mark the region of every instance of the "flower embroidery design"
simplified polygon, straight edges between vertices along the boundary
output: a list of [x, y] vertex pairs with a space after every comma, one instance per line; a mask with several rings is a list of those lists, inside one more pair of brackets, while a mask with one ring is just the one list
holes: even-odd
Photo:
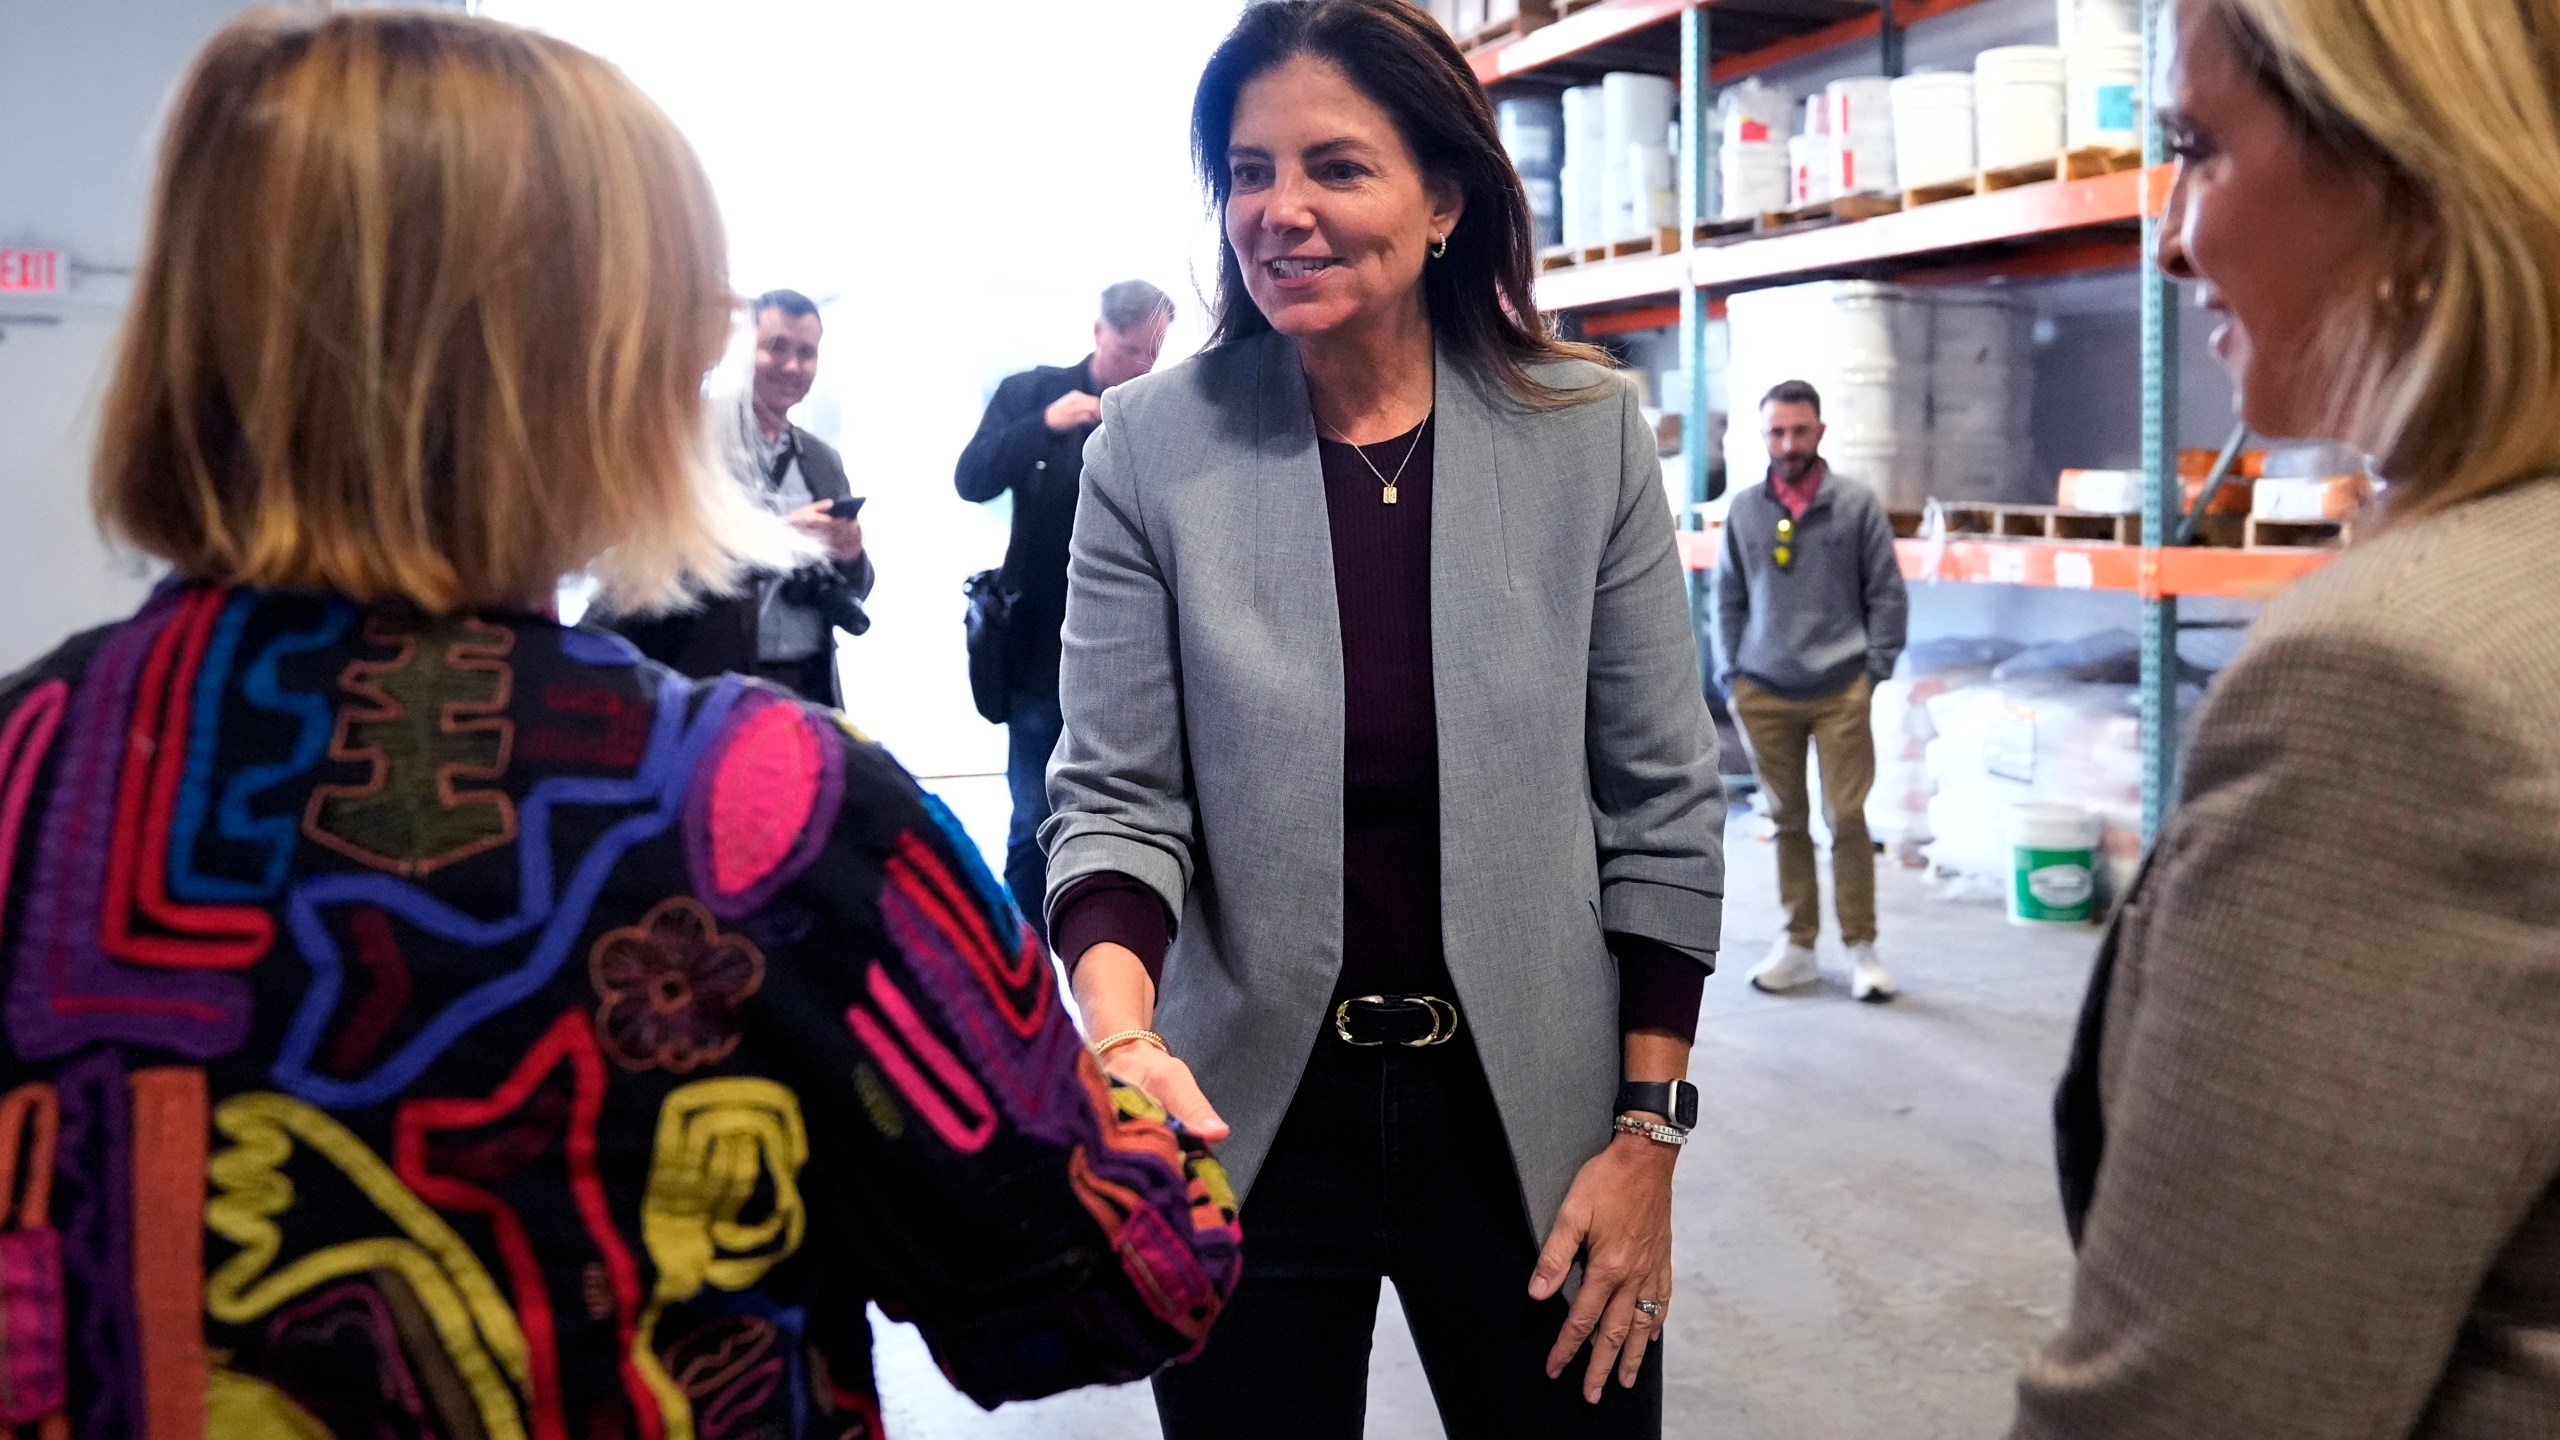
[[761, 987], [765, 961], [756, 946], [742, 936], [721, 933], [709, 912], [694, 898], [680, 895], [658, 903], [638, 924], [609, 931], [597, 941], [590, 955], [590, 974], [600, 1000], [595, 1024], [600, 1045], [619, 1065], [632, 1070], [657, 1068], [683, 1075], [728, 1057], [741, 1040], [740, 1006]]

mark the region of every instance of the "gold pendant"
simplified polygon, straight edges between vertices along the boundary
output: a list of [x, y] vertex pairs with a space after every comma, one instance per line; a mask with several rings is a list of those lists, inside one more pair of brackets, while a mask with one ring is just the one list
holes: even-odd
[[1394, 506], [1398, 501], [1398, 487], [1391, 484], [1384, 487], [1383, 496], [1383, 503]]

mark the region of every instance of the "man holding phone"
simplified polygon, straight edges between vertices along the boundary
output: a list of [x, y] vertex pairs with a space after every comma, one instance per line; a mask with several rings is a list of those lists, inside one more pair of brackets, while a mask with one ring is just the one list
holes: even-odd
[[876, 579], [858, 516], [862, 501], [853, 495], [839, 452], [788, 419], [789, 411], [807, 397], [816, 376], [822, 325], [815, 303], [797, 291], [770, 291], [755, 300], [756, 341], [754, 377], [739, 454], [740, 481], [801, 530], [823, 542], [828, 559], [788, 574], [763, 575], [746, 594], [659, 619], [609, 621], [651, 658], [696, 678], [739, 671], [773, 682], [818, 704], [841, 705], [834, 632], [864, 633], [870, 623], [862, 605]]

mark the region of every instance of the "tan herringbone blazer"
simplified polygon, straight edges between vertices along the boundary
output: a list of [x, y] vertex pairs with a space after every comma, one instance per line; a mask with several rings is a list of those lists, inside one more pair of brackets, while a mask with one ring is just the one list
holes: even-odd
[[2560, 1436], [2560, 889], [2560, 480], [2545, 479], [2407, 526], [2356, 550], [2273, 605], [2200, 714], [2176, 814], [2110, 938], [2059, 1113], [2066, 1193], [2082, 1242], [2068, 1328], [2031, 1360], [2014, 1437], [2314, 1440]]

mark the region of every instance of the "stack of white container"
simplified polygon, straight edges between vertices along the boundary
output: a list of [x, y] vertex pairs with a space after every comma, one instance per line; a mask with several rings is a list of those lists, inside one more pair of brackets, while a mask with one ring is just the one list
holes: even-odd
[[1522, 179], [1532, 216], [1535, 242], [1542, 247], [1562, 244], [1562, 209], [1559, 176], [1564, 150], [1563, 115], [1560, 103], [1551, 97], [1506, 98], [1496, 106], [1501, 143]]
[[1788, 208], [1792, 191], [1789, 145], [1793, 100], [1787, 91], [1754, 79], [1747, 79], [1718, 93], [1718, 110], [1722, 137], [1719, 153], [1721, 189], [1720, 217], [1728, 219], [1745, 219]]
[[1826, 90], [1825, 107], [1829, 140], [1831, 198], [1895, 192], [1898, 187], [1891, 81], [1882, 77], [1854, 77], [1833, 81]]
[[1897, 175], [1903, 188], [1916, 189], [1971, 178], [1976, 172], [1975, 77], [1969, 72], [1929, 73], [1908, 75], [1891, 82], [1890, 95]]
[[1576, 247], [1598, 245], [1679, 224], [1679, 200], [1673, 159], [1676, 130], [1677, 88], [1667, 77], [1612, 71], [1599, 84], [1569, 88], [1562, 95], [1563, 156], [1557, 176], [1561, 215], [1561, 243]]
[[1558, 174], [1561, 210], [1561, 243], [1572, 248], [1607, 242], [1604, 188], [1605, 114], [1600, 84], [1569, 88], [1562, 93], [1563, 152]]
[[1677, 86], [1665, 76], [1614, 71], [1603, 77], [1603, 208], [1608, 240], [1639, 235], [1678, 223], [1671, 148], [1677, 110]]
[[1997, 498], [2012, 494], [2030, 464], [2030, 317], [2024, 307], [1992, 292], [1858, 282], [1831, 282], [1742, 293], [1729, 298], [1728, 396], [1738, 412], [1726, 432], [1727, 473], [1746, 484], [1765, 473], [1768, 461], [1755, 410], [1760, 397], [1783, 380], [1804, 379], [1821, 392], [1826, 425], [1825, 455], [1840, 478], [1871, 486], [1894, 511], [1917, 511], [1930, 497]]
[[2143, 82], [2139, 0], [2057, 0], [2057, 32], [2066, 61], [2067, 144], [2074, 149], [2093, 146], [2128, 147], [2140, 144], [2138, 95]]
[[1789, 167], [1789, 206], [1802, 207], [1823, 203], [1835, 197], [1834, 153], [1827, 94], [1810, 95], [1801, 102], [1798, 129], [1786, 142]]

